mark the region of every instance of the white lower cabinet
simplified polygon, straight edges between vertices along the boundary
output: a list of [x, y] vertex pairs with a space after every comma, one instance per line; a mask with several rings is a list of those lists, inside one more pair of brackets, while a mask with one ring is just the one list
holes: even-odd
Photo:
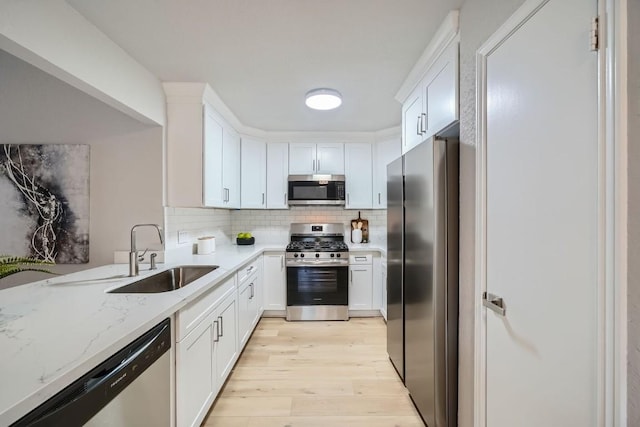
[[373, 306], [373, 281], [372, 254], [350, 254], [349, 277], [349, 310], [372, 310]]
[[[261, 295], [262, 281], [261, 267], [262, 261], [261, 257], [250, 265], [255, 266], [252, 273], [243, 278], [239, 285], [238, 290], [239, 311], [238, 318], [238, 341], [241, 349], [247, 342], [262, 313]], [[239, 271], [238, 276], [244, 273]]]
[[217, 329], [214, 341], [214, 357], [216, 368], [216, 393], [220, 389], [227, 377], [230, 373], [239, 353], [237, 342], [237, 302], [235, 292], [227, 296], [216, 311], [216, 319], [213, 321]]
[[264, 254], [263, 271], [264, 310], [269, 310], [284, 311], [286, 308], [286, 279], [285, 256], [284, 252], [267, 252]]
[[[211, 292], [191, 303], [177, 314], [176, 375], [176, 412], [177, 426], [199, 426], [206, 415], [218, 392], [229, 374], [237, 359], [239, 352], [237, 341], [237, 298], [234, 276]], [[191, 320], [195, 318], [197, 322]]]
[[177, 343], [176, 358], [177, 367], [176, 390], [177, 426], [197, 426], [204, 418], [215, 397], [216, 389], [216, 376], [214, 372], [214, 348], [213, 343], [217, 334], [214, 322], [214, 313], [212, 313], [204, 320], [181, 341]]

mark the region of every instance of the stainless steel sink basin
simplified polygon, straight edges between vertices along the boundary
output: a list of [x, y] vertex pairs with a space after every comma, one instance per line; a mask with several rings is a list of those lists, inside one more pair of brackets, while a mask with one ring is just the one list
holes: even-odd
[[186, 286], [196, 280], [218, 268], [218, 266], [178, 266], [155, 275], [149, 276], [124, 286], [108, 291], [108, 293], [158, 293], [176, 290]]

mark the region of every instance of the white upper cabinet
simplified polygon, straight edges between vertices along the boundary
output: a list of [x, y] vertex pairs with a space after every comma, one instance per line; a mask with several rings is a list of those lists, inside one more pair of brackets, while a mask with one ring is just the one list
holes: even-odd
[[296, 175], [321, 174], [344, 174], [344, 144], [340, 143], [293, 143], [289, 145], [289, 174]]
[[223, 206], [226, 195], [223, 190], [223, 173], [221, 167], [214, 167], [215, 164], [221, 161], [223, 150], [223, 127], [216, 119], [211, 108], [205, 105], [204, 108], [204, 129], [203, 133], [204, 141], [204, 146], [203, 171], [204, 181], [203, 202], [204, 206]]
[[387, 209], [387, 164], [401, 156], [401, 137], [397, 137], [380, 141], [375, 144], [373, 166], [373, 209]]
[[187, 207], [203, 207], [238, 208], [240, 204], [240, 143], [238, 133], [204, 100], [207, 92], [212, 90], [205, 84], [197, 83], [163, 83], [167, 98], [167, 168], [168, 206]]
[[421, 142], [438, 133], [459, 119], [459, 56], [458, 11], [452, 11], [446, 18], [412, 70], [396, 96], [397, 100], [403, 103], [402, 114], [402, 150], [403, 154]]
[[267, 205], [267, 145], [264, 141], [242, 136], [241, 141], [241, 208], [254, 209], [265, 209]]
[[459, 118], [459, 99], [458, 94], [459, 78], [458, 74], [459, 50], [458, 42], [456, 40], [447, 48], [431, 68], [428, 73], [424, 81], [424, 101], [426, 129], [424, 137], [428, 138], [445, 128]]
[[344, 159], [344, 144], [340, 143], [324, 143], [320, 144], [317, 144], [316, 159], [316, 173], [321, 174], [344, 174], [345, 170]]
[[288, 189], [289, 159], [289, 143], [269, 142], [267, 145], [266, 154], [267, 158], [266, 163], [266, 189], [267, 209], [288, 209], [287, 197]]
[[372, 209], [372, 147], [370, 143], [347, 143], [344, 148], [345, 154], [345, 163], [346, 209]]
[[424, 119], [423, 94], [422, 96], [423, 86], [418, 86], [403, 105], [402, 110], [402, 151], [403, 153], [422, 142], [425, 129], [423, 131], [422, 127], [425, 123]]
[[231, 128], [223, 128], [223, 151], [221, 161], [221, 165], [223, 176], [223, 189], [226, 193], [226, 199], [221, 207], [228, 208], [240, 208], [240, 135]]

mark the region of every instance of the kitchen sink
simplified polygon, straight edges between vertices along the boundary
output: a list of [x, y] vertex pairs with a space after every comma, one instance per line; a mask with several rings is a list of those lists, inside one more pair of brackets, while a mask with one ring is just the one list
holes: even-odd
[[196, 280], [218, 268], [218, 266], [178, 266], [162, 272], [142, 279], [121, 287], [110, 290], [108, 293], [158, 293], [176, 290], [184, 287]]

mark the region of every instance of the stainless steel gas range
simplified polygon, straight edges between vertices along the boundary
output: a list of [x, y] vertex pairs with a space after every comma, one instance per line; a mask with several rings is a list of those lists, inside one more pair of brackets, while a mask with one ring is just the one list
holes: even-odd
[[349, 258], [348, 247], [344, 241], [344, 225], [339, 223], [325, 224], [315, 224], [293, 223], [290, 229], [290, 242], [286, 249], [287, 287], [287, 305], [286, 316], [287, 320], [348, 320], [348, 270]]

